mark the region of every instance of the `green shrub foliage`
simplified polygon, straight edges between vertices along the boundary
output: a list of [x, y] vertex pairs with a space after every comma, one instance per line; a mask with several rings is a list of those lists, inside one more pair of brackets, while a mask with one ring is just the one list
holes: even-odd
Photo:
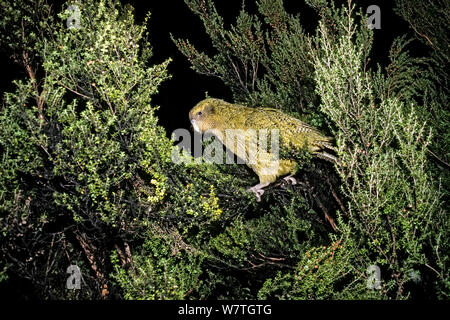
[[[257, 12], [250, 13], [243, 4], [235, 21], [228, 26], [211, 0], [185, 0], [186, 5], [202, 21], [212, 47], [208, 53], [197, 50], [192, 40], [171, 38], [197, 73], [221, 79], [233, 94], [234, 101], [257, 107], [275, 107], [306, 121], [335, 137], [338, 162], [334, 165], [300, 152], [292, 155], [301, 162], [295, 187], [280, 184], [268, 187], [260, 203], [245, 189], [257, 182], [256, 176], [244, 165], [221, 165], [202, 162], [176, 147], [158, 121], [158, 107], [152, 101], [162, 81], [171, 81], [167, 69], [171, 59], [154, 63], [146, 25], [151, 22], [149, 13], [141, 24], [134, 21], [133, 8], [114, 0], [67, 2], [58, 13], [43, 1], [24, 0], [0, 3], [0, 41], [15, 62], [24, 68], [24, 77], [13, 82], [14, 89], [4, 94], [0, 114], [0, 254], [0, 288], [10, 288], [20, 279], [31, 289], [19, 292], [20, 298], [61, 299], [405, 299], [423, 295], [448, 300], [450, 285], [448, 274], [449, 223], [445, 209], [448, 202], [448, 110], [448, 75], [439, 65], [448, 64], [446, 11], [434, 6], [410, 6], [398, 0], [396, 12], [410, 24], [417, 39], [405, 35], [395, 39], [388, 54], [390, 62], [383, 66], [371, 54], [374, 32], [367, 28], [364, 14], [353, 2], [343, 5], [324, 0], [309, 0], [305, 2], [319, 17], [316, 34], [308, 34], [302, 25], [302, 17], [286, 11], [282, 0], [257, 0]], [[82, 274], [81, 290], [66, 290], [67, 266], [78, 265]], [[429, 56], [412, 55], [410, 48], [419, 40], [429, 46]], [[370, 266], [378, 266], [382, 279], [376, 289], [370, 287]], [[188, 161], [177, 163], [171, 160], [175, 152]], [[79, 7], [80, 16], [66, 10], [71, 4]], [[438, 27], [429, 29], [430, 16]], [[80, 26], [66, 24], [74, 19]]]

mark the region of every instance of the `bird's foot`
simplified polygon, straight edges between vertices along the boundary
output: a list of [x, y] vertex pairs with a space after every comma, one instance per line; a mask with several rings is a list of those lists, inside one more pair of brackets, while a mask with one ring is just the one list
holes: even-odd
[[265, 191], [262, 189], [253, 189], [251, 188], [248, 190], [254, 193], [256, 197], [256, 201], [259, 202], [261, 201], [261, 197], [264, 193]]
[[297, 180], [292, 176], [294, 175], [290, 175], [283, 178], [283, 179], [292, 185], [296, 185], [297, 184]]
[[261, 197], [264, 193], [265, 192], [263, 188], [269, 185], [269, 183], [260, 183], [246, 190], [249, 192], [253, 192], [255, 195], [258, 203], [259, 202], [261, 201]]

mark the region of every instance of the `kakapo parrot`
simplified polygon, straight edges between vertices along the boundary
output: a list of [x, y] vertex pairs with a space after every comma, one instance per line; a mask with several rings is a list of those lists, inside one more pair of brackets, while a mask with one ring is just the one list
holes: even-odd
[[[243, 158], [245, 162], [259, 177], [259, 183], [247, 190], [254, 192], [259, 202], [264, 191], [263, 189], [281, 177], [293, 184], [297, 183], [294, 177], [297, 167], [296, 161], [292, 159], [279, 159], [277, 154], [258, 143], [258, 132], [273, 132], [278, 133], [279, 147], [289, 150], [296, 149], [305, 149], [313, 154], [330, 161], [336, 162], [336, 157], [326, 152], [327, 149], [333, 149], [332, 138], [325, 136], [313, 127], [276, 109], [270, 108], [253, 108], [227, 102], [220, 99], [208, 98], [201, 101], [190, 110], [189, 116], [193, 129], [200, 133], [211, 132], [232, 152], [239, 157]], [[256, 150], [257, 156], [252, 159], [249, 155], [249, 150]], [[230, 132], [234, 135], [233, 139], [228, 139]]]

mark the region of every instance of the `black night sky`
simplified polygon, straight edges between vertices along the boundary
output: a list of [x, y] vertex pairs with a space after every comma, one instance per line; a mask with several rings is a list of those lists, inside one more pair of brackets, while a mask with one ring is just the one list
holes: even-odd
[[[208, 92], [209, 96], [231, 100], [231, 93], [220, 80], [198, 74], [191, 70], [188, 61], [178, 50], [170, 38], [170, 33], [176, 38], [189, 39], [200, 50], [214, 54], [212, 50], [200, 19], [191, 12], [183, 0], [161, 1], [138, 1], [123, 1], [132, 4], [135, 8], [138, 21], [142, 20], [146, 12], [150, 11], [152, 15], [149, 23], [150, 39], [154, 52], [153, 63], [158, 63], [171, 56], [173, 60], [169, 67], [172, 79], [164, 83], [160, 88], [160, 92], [154, 99], [155, 103], [161, 106], [159, 116], [161, 123], [167, 130], [168, 134], [177, 128], [190, 128], [187, 113], [196, 103], [205, 97], [205, 92]], [[365, 0], [355, 2], [362, 8], [366, 8], [370, 5], [377, 4], [381, 10], [382, 29], [375, 31], [373, 51], [379, 62], [386, 62], [389, 49], [395, 37], [408, 32], [408, 25], [393, 12], [391, 0]], [[312, 8], [308, 7], [303, 1], [295, 0], [284, 0], [285, 6], [288, 12], [294, 14], [299, 14], [304, 28], [311, 34], [314, 34], [319, 18]], [[241, 10], [242, 0], [228, 0], [226, 1], [215, 1], [218, 12], [224, 17], [225, 25], [228, 26], [233, 23]], [[250, 13], [258, 13], [254, 0], [246, 0], [245, 7]]]

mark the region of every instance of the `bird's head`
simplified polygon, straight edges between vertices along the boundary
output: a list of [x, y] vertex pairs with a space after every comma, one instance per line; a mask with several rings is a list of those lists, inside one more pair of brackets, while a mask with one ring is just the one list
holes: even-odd
[[217, 99], [209, 98], [201, 101], [189, 111], [189, 118], [194, 130], [200, 133], [204, 133], [206, 130], [216, 129], [218, 124], [217, 120], [218, 110], [224, 104], [227, 102]]

